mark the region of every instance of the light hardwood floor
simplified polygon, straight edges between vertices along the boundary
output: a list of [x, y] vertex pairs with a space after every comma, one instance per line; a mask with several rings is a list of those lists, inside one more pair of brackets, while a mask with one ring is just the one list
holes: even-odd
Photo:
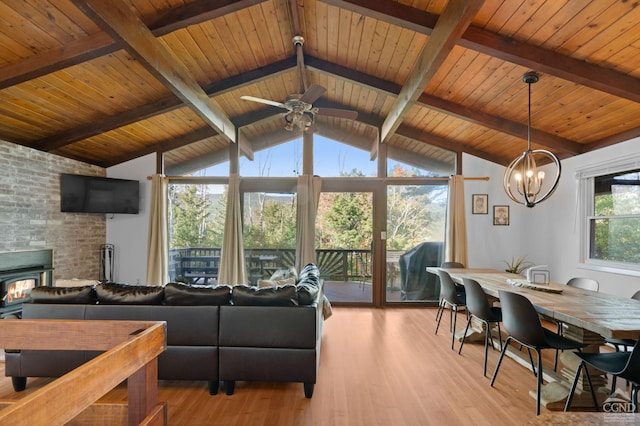
[[[535, 379], [532, 373], [509, 359], [505, 359], [494, 389], [490, 387], [490, 377], [482, 377], [483, 348], [482, 344], [465, 344], [462, 356], [451, 350], [447, 315], [443, 320], [438, 335], [434, 335], [436, 309], [402, 308], [383, 309], [335, 307], [333, 316], [325, 322], [318, 380], [313, 399], [304, 399], [302, 383], [260, 383], [238, 382], [233, 396], [227, 396], [222, 389], [217, 396], [209, 396], [205, 382], [160, 381], [160, 400], [168, 402], [169, 425], [349, 425], [522, 425], [535, 418], [535, 400], [528, 395], [530, 389], [535, 389]], [[21, 398], [47, 383], [50, 379], [30, 379], [26, 392], [14, 393], [3, 371], [0, 380], [0, 399]], [[126, 399], [125, 388], [119, 387], [106, 396], [105, 400]], [[499, 353], [495, 351], [489, 351], [488, 375], [492, 375]], [[464, 315], [459, 313], [458, 328], [464, 327]], [[542, 414], [550, 412], [542, 407]]]

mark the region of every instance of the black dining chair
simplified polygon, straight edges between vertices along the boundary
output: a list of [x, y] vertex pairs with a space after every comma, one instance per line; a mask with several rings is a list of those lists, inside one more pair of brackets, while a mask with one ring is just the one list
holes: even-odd
[[454, 283], [449, 273], [443, 270], [439, 269], [437, 273], [440, 279], [441, 302], [436, 316], [437, 324], [435, 334], [437, 334], [438, 330], [445, 309], [448, 305], [450, 308], [450, 327], [452, 334], [452, 341], [451, 348], [454, 349], [456, 322], [458, 310], [460, 308], [466, 306], [466, 297], [464, 291], [464, 287], [458, 286]]
[[[572, 287], [597, 292], [599, 291], [599, 285], [598, 281], [593, 279], [580, 277], [575, 277], [568, 280], [566, 285]], [[557, 332], [560, 336], [564, 334], [564, 324], [560, 321], [556, 320], [557, 326]], [[556, 350], [554, 361], [554, 371], [558, 371], [557, 370], [559, 352], [560, 351]]]
[[[499, 289], [499, 296], [503, 317], [503, 325], [509, 335], [504, 343], [491, 383], [493, 387], [502, 361], [510, 342], [514, 341], [525, 347], [527, 347], [533, 371], [537, 378], [536, 407], [536, 415], [540, 415], [540, 396], [543, 379], [543, 366], [541, 353], [542, 349], [580, 350], [585, 344], [566, 338], [543, 327], [537, 312], [531, 302], [523, 295]], [[537, 371], [534, 365], [531, 350], [536, 351], [537, 361]]]
[[[596, 411], [598, 411], [598, 404], [594, 389], [589, 372], [589, 366], [608, 374], [625, 379], [632, 384], [631, 400], [635, 409], [638, 403], [637, 395], [640, 384], [640, 343], [636, 342], [631, 352], [584, 353], [578, 353], [576, 354], [581, 360], [576, 372], [570, 392], [566, 402], [564, 411], [569, 411], [577, 384], [580, 379], [581, 370], [584, 368]], [[615, 380], [612, 389], [612, 395], [615, 391]]]
[[[471, 323], [472, 317], [483, 323], [485, 329], [484, 350], [484, 364], [483, 375], [486, 376], [487, 364], [488, 348], [489, 340], [493, 344], [493, 337], [491, 333], [491, 327], [493, 323], [497, 325], [500, 344], [500, 349], [502, 349], [502, 343], [500, 325], [502, 318], [502, 313], [501, 308], [491, 306], [488, 298], [481, 286], [477, 281], [467, 278], [463, 278], [463, 283], [466, 295], [466, 304], [468, 311], [468, 318], [466, 327], [463, 336], [466, 336]], [[458, 350], [460, 355], [464, 344], [464, 337]]]

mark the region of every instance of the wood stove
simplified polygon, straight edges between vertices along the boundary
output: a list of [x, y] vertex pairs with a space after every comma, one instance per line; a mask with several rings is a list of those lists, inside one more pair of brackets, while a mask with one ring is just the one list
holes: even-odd
[[21, 312], [23, 303], [30, 300], [30, 293], [32, 289], [41, 286], [51, 286], [53, 279], [53, 255], [52, 250], [37, 250], [33, 251], [0, 253], [0, 319], [12, 314], [17, 314]]

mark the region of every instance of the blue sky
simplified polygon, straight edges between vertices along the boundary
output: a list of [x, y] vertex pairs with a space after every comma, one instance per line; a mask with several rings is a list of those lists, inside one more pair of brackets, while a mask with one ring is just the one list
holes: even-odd
[[[377, 161], [369, 161], [370, 153], [317, 135], [314, 138], [314, 174], [321, 176], [339, 176], [341, 172], [349, 172], [354, 169], [361, 171], [366, 176], [376, 176]], [[294, 177], [301, 174], [302, 138], [260, 151], [254, 154], [254, 161], [250, 161], [245, 157], [241, 157], [240, 164], [240, 175], [248, 176]], [[228, 162], [206, 169], [205, 176], [226, 176], [228, 172]]]

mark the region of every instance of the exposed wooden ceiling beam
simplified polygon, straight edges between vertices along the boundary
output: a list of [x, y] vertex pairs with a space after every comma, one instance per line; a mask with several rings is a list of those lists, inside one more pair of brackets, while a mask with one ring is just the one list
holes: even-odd
[[117, 0], [113, 0], [107, 3], [100, 0], [74, 0], [74, 3], [102, 29], [124, 44], [129, 52], [153, 75], [167, 87], [209, 125], [231, 142], [236, 142], [236, 132], [235, 127], [217, 103], [209, 98], [186, 67], [175, 55], [156, 39], [149, 29], [127, 5]]
[[126, 154], [122, 156], [111, 158], [109, 162], [101, 164], [102, 167], [109, 167], [146, 155], [157, 152], [165, 152], [184, 146], [220, 135], [215, 130], [207, 126], [196, 130], [187, 134], [178, 137], [174, 137]]
[[484, 0], [449, 0], [437, 22], [431, 35], [427, 41], [412, 70], [406, 80], [396, 101], [389, 112], [381, 128], [380, 136], [381, 142], [386, 142], [401, 124], [403, 119], [419, 96], [423, 93], [426, 87], [468, 26], [484, 2]]
[[[160, 100], [95, 121], [86, 125], [71, 129], [40, 140], [32, 144], [34, 148], [44, 151], [51, 151], [84, 139], [122, 127], [153, 116], [168, 112], [183, 107], [184, 103], [178, 98], [173, 95]], [[295, 69], [296, 63], [295, 58], [293, 57], [278, 62], [207, 85], [203, 88], [208, 96], [218, 96], [228, 91], [237, 89]], [[231, 120], [238, 127], [242, 126]]]
[[[623, 98], [640, 103], [640, 79], [609, 69], [532, 45], [470, 25], [458, 42], [460, 46], [542, 72]], [[427, 35], [431, 34], [438, 19], [436, 15], [399, 3], [393, 2], [362, 0], [318, 0], [325, 3], [348, 10]]]
[[412, 139], [420, 141], [444, 149], [455, 152], [459, 155], [464, 152], [489, 161], [506, 166], [510, 163], [512, 159], [492, 155], [484, 151], [474, 149], [457, 142], [434, 135], [428, 135], [419, 130], [403, 124], [397, 128], [396, 134]]
[[585, 146], [584, 152], [587, 152], [602, 148], [616, 144], [625, 141], [640, 137], [640, 126], [632, 129], [604, 138], [598, 141], [591, 142]]
[[[102, 56], [115, 52], [123, 48], [121, 43], [113, 40], [107, 33], [97, 33], [84, 38], [66, 43], [62, 47], [43, 52], [14, 64], [6, 65], [0, 68], [0, 90]], [[198, 0], [183, 6], [173, 7], [160, 16], [146, 18], [142, 19], [156, 37], [164, 35], [187, 26], [204, 22], [247, 7], [267, 1], [267, 0]]]
[[149, 19], [151, 23], [150, 28], [155, 29], [154, 35], [159, 36], [193, 25], [197, 24], [223, 16], [230, 13], [236, 12], [245, 8], [265, 2], [266, 0], [243, 0], [239, 1], [219, 0], [199, 0], [177, 7], [172, 7], [162, 12], [156, 17]]
[[[466, 108], [461, 105], [430, 95], [423, 94], [418, 97], [416, 104], [421, 105], [481, 126], [525, 140], [527, 139], [527, 126], [507, 119]], [[396, 96], [400, 93], [401, 86], [393, 82], [385, 80], [331, 63], [314, 57], [307, 56], [306, 61], [308, 68], [316, 71], [334, 76], [385, 94]], [[577, 154], [583, 152], [583, 146], [577, 142], [533, 128], [531, 132], [532, 139], [536, 143], [552, 149], [572, 154]]]
[[387, 148], [387, 158], [404, 163], [411, 166], [443, 175], [449, 175], [455, 167], [455, 163], [449, 163], [416, 154], [417, 153], [401, 148], [388, 145]]

